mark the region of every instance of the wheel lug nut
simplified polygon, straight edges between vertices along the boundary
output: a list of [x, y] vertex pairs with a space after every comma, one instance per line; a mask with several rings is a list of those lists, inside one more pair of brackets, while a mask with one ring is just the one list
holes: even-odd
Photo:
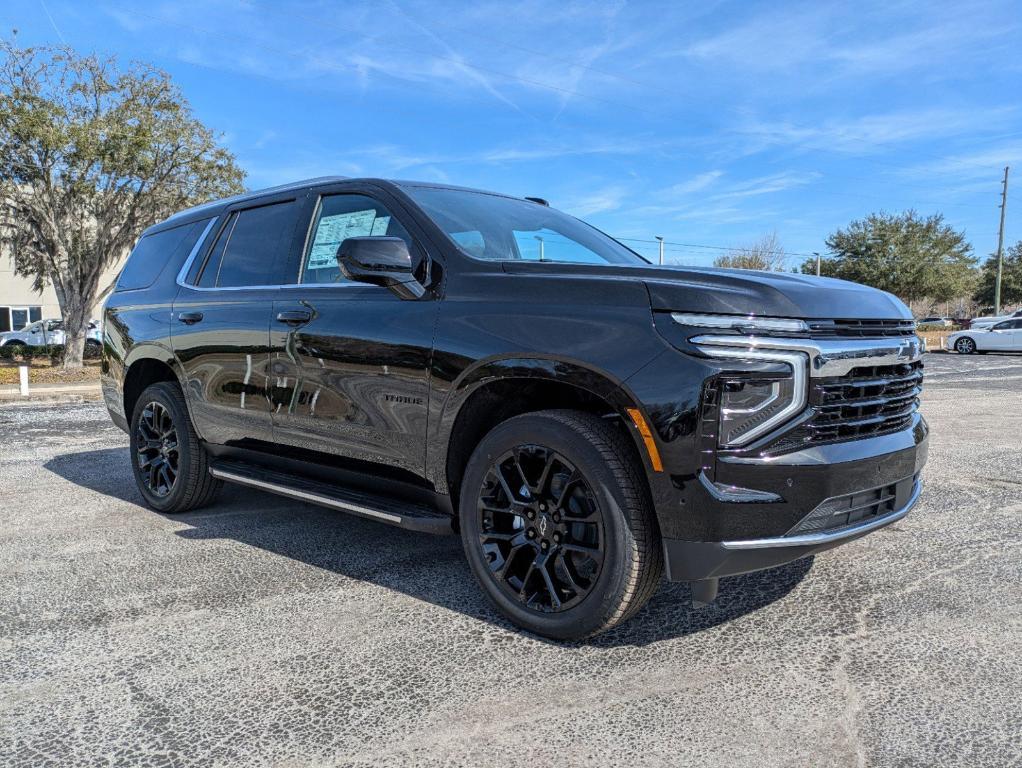
[[540, 503], [539, 507], [540, 511], [545, 512], [547, 508], [545, 503]]
[[561, 541], [561, 537], [560, 533], [555, 532], [553, 535], [553, 539], [555, 543], [559, 543]]
[[536, 534], [534, 530], [530, 528], [527, 532], [527, 536], [530, 540], [531, 539], [535, 538]]
[[528, 519], [532, 520], [535, 519], [535, 512], [532, 510], [528, 510], [527, 515]]
[[542, 550], [547, 550], [549, 545], [548, 544], [545, 540], [541, 545]]
[[560, 515], [555, 513], [553, 516], [553, 519], [555, 523], [560, 523], [561, 519]]

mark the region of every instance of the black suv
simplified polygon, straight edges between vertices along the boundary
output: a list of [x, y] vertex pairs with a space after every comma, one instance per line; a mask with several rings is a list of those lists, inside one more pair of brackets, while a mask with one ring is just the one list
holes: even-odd
[[518, 625], [559, 640], [591, 636], [629, 619], [652, 596], [662, 578], [691, 581], [695, 603], [712, 601], [720, 577], [776, 566], [835, 546], [903, 518], [918, 498], [929, 429], [917, 410], [922, 376], [921, 349], [908, 308], [890, 294], [846, 282], [791, 274], [654, 266], [612, 238], [534, 198], [523, 199], [442, 185], [323, 177], [182, 211], [143, 233], [105, 307], [103, 391], [112, 420], [130, 434], [130, 456], [139, 491], [151, 508], [177, 514], [211, 502], [225, 480], [414, 530], [461, 534], [468, 562], [486, 593]]

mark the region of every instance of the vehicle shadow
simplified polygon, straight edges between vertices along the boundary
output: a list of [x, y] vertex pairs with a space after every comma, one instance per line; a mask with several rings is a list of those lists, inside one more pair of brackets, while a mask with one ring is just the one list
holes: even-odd
[[[213, 507], [167, 518], [190, 526], [173, 534], [188, 540], [229, 539], [350, 578], [367, 582], [521, 633], [489, 604], [477, 585], [464, 558], [459, 536], [437, 536], [410, 532], [324, 508], [241, 487], [226, 485]], [[600, 647], [645, 645], [706, 630], [758, 610], [785, 596], [803, 579], [813, 565], [811, 557], [782, 567], [722, 580], [718, 599], [709, 607], [692, 609], [689, 585], [665, 582], [650, 602], [633, 620], [586, 643]], [[124, 447], [58, 455], [43, 465], [46, 469], [84, 488], [137, 505], [141, 514], [159, 514], [145, 507], [129, 470], [128, 452]]]

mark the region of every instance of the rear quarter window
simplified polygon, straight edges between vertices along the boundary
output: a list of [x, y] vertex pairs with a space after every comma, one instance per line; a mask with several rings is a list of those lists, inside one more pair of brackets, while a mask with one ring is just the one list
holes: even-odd
[[132, 251], [118, 279], [116, 291], [136, 290], [146, 288], [153, 284], [169, 263], [179, 264], [191, 250], [207, 223], [207, 219], [151, 234], [142, 237]]

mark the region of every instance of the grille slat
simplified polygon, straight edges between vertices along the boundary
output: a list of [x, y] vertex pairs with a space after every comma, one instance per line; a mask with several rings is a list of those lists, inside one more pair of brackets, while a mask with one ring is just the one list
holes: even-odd
[[916, 325], [914, 321], [897, 319], [890, 320], [827, 319], [829, 320], [811, 320], [807, 321], [813, 337], [877, 338], [887, 337], [910, 336], [916, 334]]
[[810, 418], [783, 436], [767, 450], [774, 452], [783, 452], [819, 444], [852, 440], [892, 433], [908, 427], [918, 409], [923, 377], [922, 362], [883, 366], [865, 366], [853, 369], [847, 376], [815, 380], [811, 387], [810, 402], [813, 412]]

